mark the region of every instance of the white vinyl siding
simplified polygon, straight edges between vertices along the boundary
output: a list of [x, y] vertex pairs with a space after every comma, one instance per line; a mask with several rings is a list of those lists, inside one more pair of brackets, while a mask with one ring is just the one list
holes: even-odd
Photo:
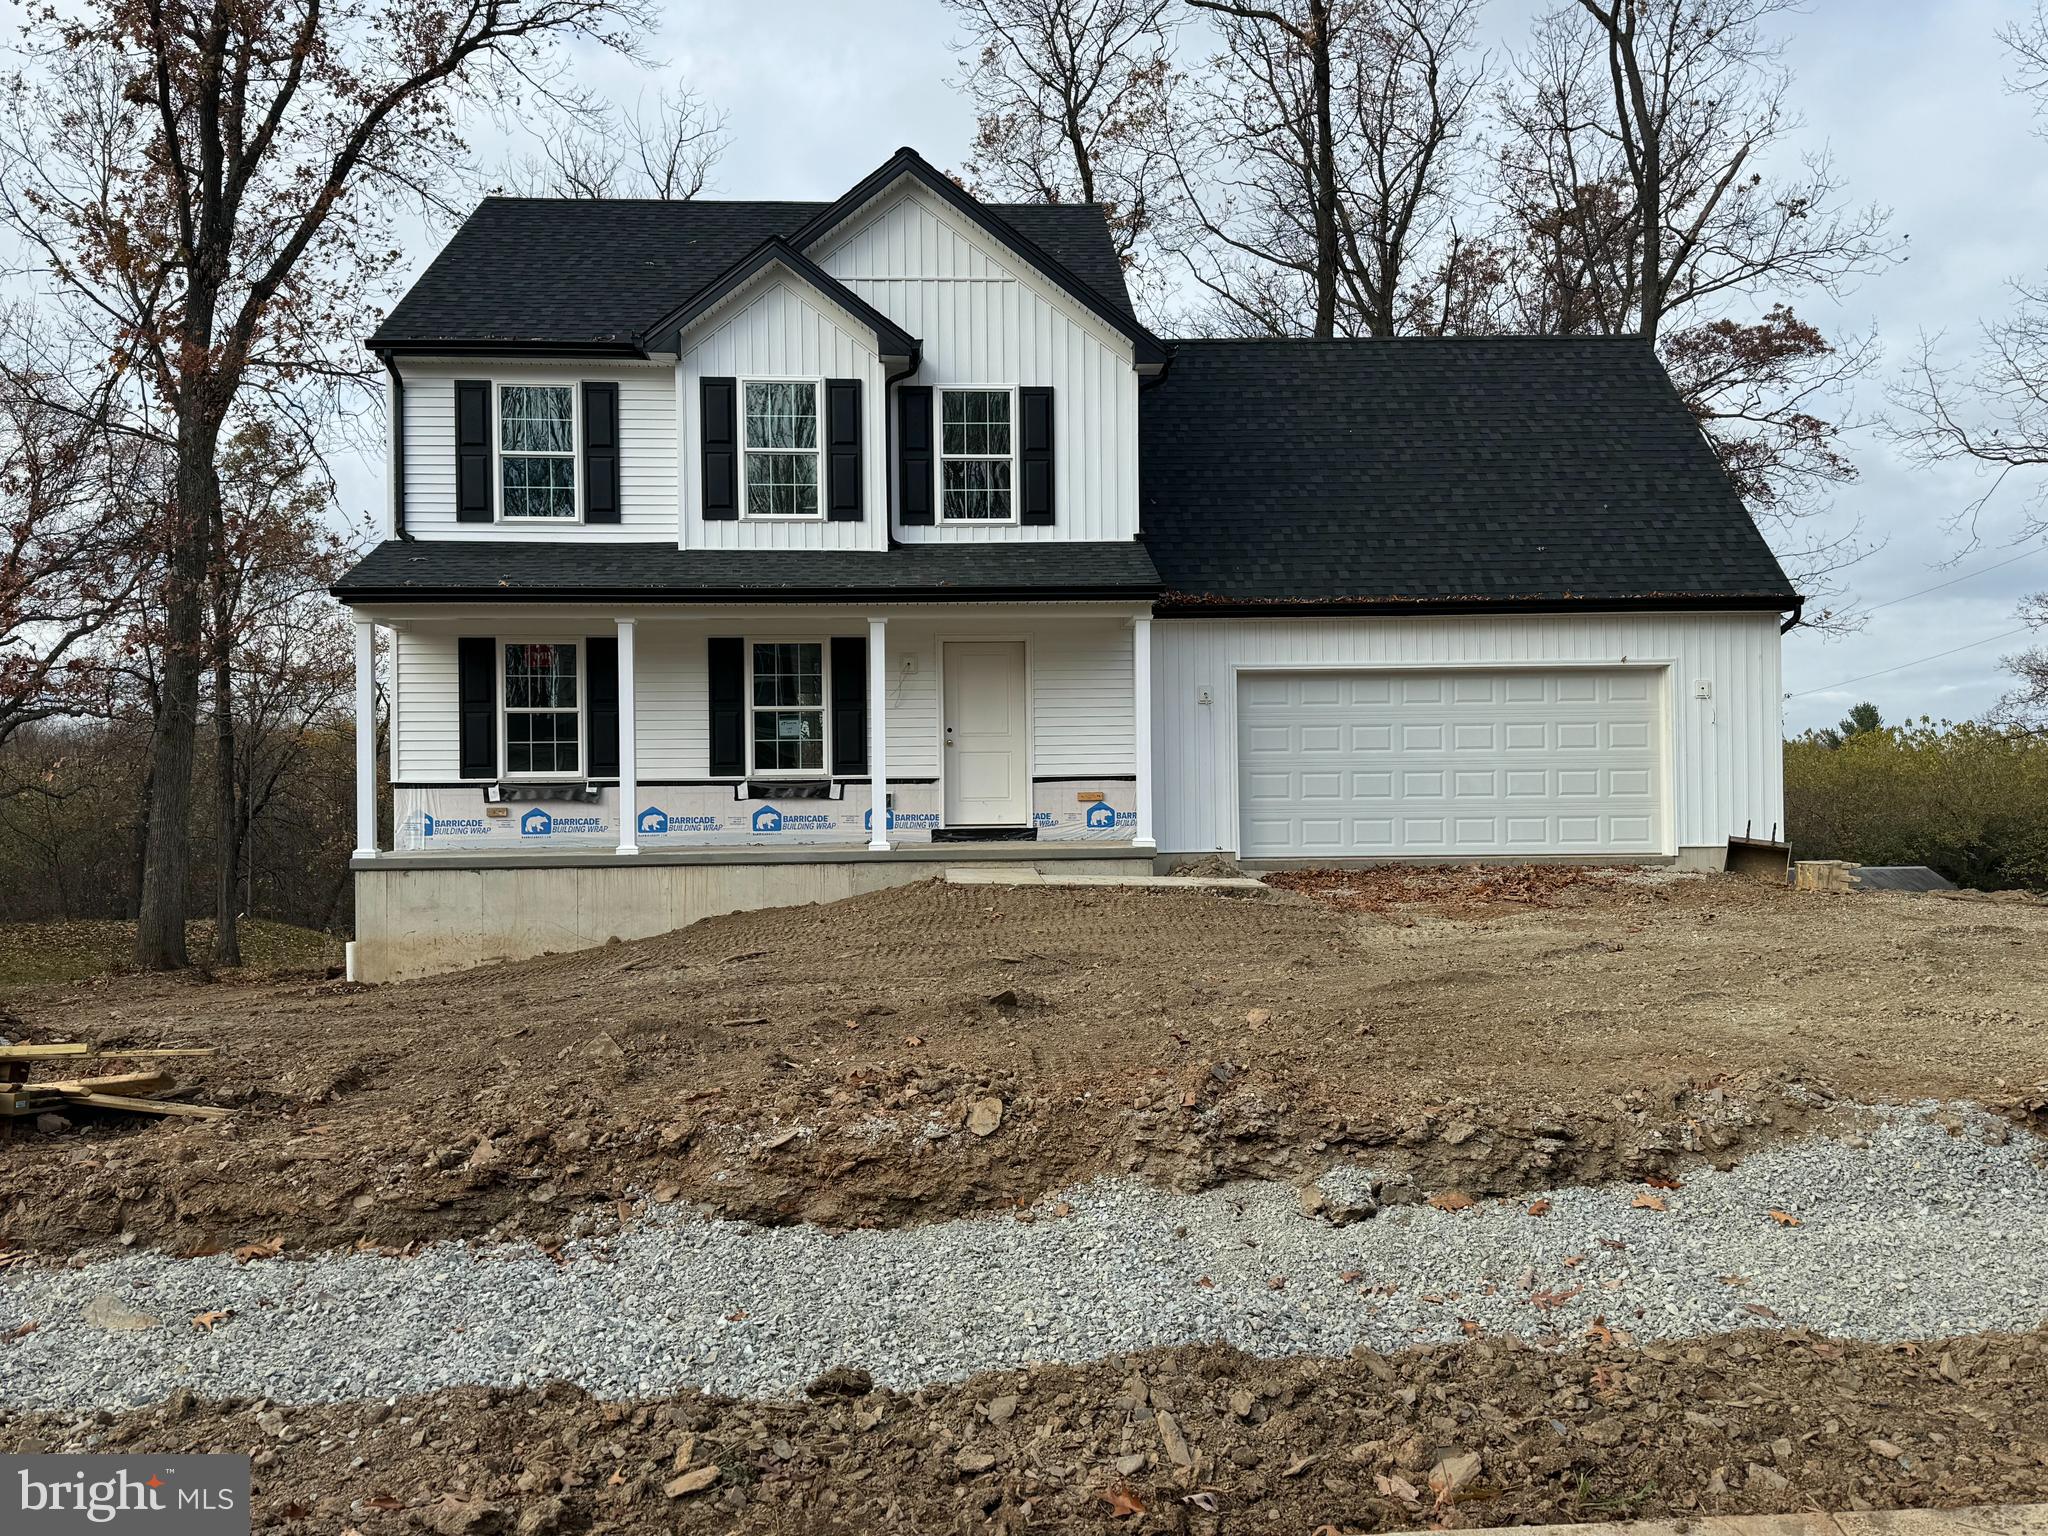
[[393, 649], [393, 685], [398, 706], [397, 715], [396, 776], [402, 783], [453, 782], [459, 777], [458, 650], [455, 633], [410, 628], [395, 633]]
[[[753, 549], [885, 549], [888, 535], [883, 420], [886, 376], [869, 335], [813, 290], [778, 273], [764, 279], [698, 323], [683, 337], [683, 351], [675, 376], [676, 398], [683, 404], [679, 436], [683, 477], [684, 545], [688, 548]], [[743, 517], [739, 520], [706, 522], [702, 517], [701, 378], [857, 379], [861, 381], [863, 520], [833, 523], [820, 516], [808, 518]], [[825, 463], [820, 453], [820, 510], [825, 506]], [[818, 403], [821, 431], [825, 405], [822, 389]]]
[[985, 385], [993, 381], [1054, 388], [1054, 527], [946, 524], [897, 529], [903, 541], [1126, 540], [1138, 530], [1138, 386], [1129, 342], [978, 229], [922, 191], [908, 190], [888, 197], [810, 254], [825, 269], [923, 343], [916, 385]]
[[1036, 635], [1030, 648], [1035, 777], [1049, 777], [1129, 774], [1134, 771], [1133, 684], [1130, 625], [1114, 623], [1080, 622]]
[[[604, 363], [518, 363], [487, 359], [449, 362], [400, 360], [405, 396], [405, 519], [407, 533], [421, 539], [625, 541], [674, 540], [678, 532], [674, 370], [654, 365], [626, 366]], [[615, 381], [619, 386], [621, 522], [595, 525], [565, 518], [463, 523], [456, 519], [453, 383], [459, 378], [506, 384]], [[500, 470], [495, 453], [492, 466], [494, 499]], [[499, 431], [494, 391], [492, 441]], [[580, 442], [575, 473], [581, 486]]]
[[[1414, 669], [1648, 665], [1668, 670], [1668, 713], [1662, 726], [1668, 819], [1661, 840], [1678, 849], [1724, 847], [1731, 835], [1783, 836], [1780, 646], [1776, 615], [1671, 613], [1348, 619], [1161, 619], [1154, 629], [1156, 812], [1160, 850], [1174, 854], [1237, 849], [1239, 842], [1237, 689], [1248, 670], [1383, 668]], [[1694, 697], [1703, 682], [1711, 697]]]

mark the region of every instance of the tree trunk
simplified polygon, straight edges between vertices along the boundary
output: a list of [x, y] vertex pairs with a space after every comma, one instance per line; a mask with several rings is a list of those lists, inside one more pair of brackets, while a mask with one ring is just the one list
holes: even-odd
[[227, 634], [230, 617], [226, 598], [220, 594], [221, 579], [217, 578], [215, 604], [214, 708], [216, 744], [216, 924], [213, 963], [217, 968], [241, 965], [238, 926], [238, 886], [241, 826], [237, 790], [236, 737], [233, 718], [233, 678]]
[[133, 959], [139, 970], [160, 971], [188, 967], [185, 924], [191, 857], [190, 815], [201, 675], [205, 663], [204, 609], [212, 530], [218, 519], [220, 489], [216, 460], [219, 429], [199, 405], [184, 407], [177, 442], [176, 505], [172, 508], [165, 608], [164, 671], [150, 769], [154, 795], [144, 854], [141, 897]]
[[142, 875], [152, 814], [154, 781], [153, 738], [152, 733], [152, 752], [145, 762], [135, 815], [132, 823], [123, 914], [128, 921], [137, 922], [141, 909]]

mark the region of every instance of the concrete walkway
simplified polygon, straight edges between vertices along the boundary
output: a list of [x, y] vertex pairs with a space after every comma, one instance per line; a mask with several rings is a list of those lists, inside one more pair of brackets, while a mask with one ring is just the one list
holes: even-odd
[[[1946, 1533], [1983, 1533], [1987, 1536], [2048, 1536], [2048, 1505], [2036, 1504], [1874, 1512], [1809, 1513], [1796, 1515], [1705, 1517], [1685, 1521], [1615, 1522], [1531, 1527], [1526, 1529], [1556, 1536], [1942, 1536]], [[1420, 1529], [1406, 1536], [1424, 1536]]]
[[1186, 889], [1219, 891], [1248, 895], [1266, 894], [1270, 889], [1262, 881], [1247, 877], [1208, 877], [1129, 874], [1068, 874], [1030, 869], [948, 867], [944, 872], [944, 882], [953, 885], [1078, 887], [1115, 887], [1149, 889]]

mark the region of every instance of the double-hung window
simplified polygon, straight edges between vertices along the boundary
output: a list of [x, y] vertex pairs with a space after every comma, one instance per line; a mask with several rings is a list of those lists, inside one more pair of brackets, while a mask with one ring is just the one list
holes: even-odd
[[743, 386], [745, 507], [749, 517], [815, 517], [819, 515], [819, 406], [817, 381], [748, 381]]
[[940, 392], [940, 520], [952, 523], [996, 523], [1012, 521], [1014, 464], [1013, 392], [1006, 388], [941, 388]]
[[501, 516], [507, 520], [574, 519], [578, 516], [575, 481], [575, 388], [566, 384], [534, 385], [505, 384], [499, 387], [499, 423]]
[[752, 669], [750, 703], [754, 773], [823, 773], [826, 763], [824, 646], [816, 642], [759, 642], [751, 645]]
[[510, 643], [503, 647], [503, 687], [506, 772], [510, 775], [572, 775], [581, 771], [578, 657], [575, 643]]

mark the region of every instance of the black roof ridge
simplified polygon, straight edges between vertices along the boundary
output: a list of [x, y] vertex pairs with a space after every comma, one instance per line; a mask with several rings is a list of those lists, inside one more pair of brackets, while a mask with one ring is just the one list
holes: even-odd
[[[624, 197], [543, 196], [509, 193], [485, 193], [478, 202], [514, 203], [562, 207], [585, 205], [602, 206], [638, 205], [643, 206], [694, 205], [699, 206], [810, 209], [820, 210], [831, 207], [836, 199], [814, 198], [692, 197], [688, 198]], [[999, 208], [1102, 210], [1109, 206], [1101, 200], [1037, 201], [993, 201], [981, 199], [984, 207]]]

